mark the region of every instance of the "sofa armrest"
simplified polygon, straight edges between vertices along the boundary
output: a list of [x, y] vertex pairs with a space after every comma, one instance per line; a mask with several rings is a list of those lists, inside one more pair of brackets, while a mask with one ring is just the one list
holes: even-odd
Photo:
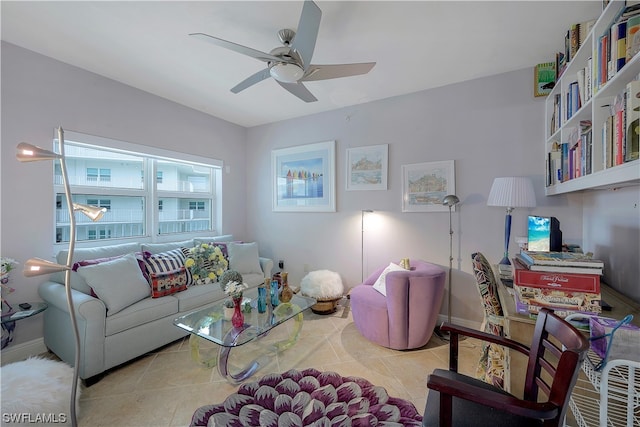
[[[81, 359], [79, 371], [80, 377], [84, 379], [104, 371], [106, 318], [106, 305], [100, 300], [71, 288], [72, 302], [76, 317], [80, 339], [80, 351]], [[44, 333], [45, 345], [66, 363], [73, 366], [75, 362], [75, 342], [74, 333], [70, 323], [70, 314], [64, 285], [56, 282], [47, 281], [40, 284], [38, 291], [39, 295], [49, 306], [44, 312]]]
[[273, 260], [263, 257], [259, 257], [259, 262], [265, 278], [271, 278], [272, 276], [272, 272], [271, 274], [274, 265]]
[[[93, 319], [97, 320], [106, 318], [106, 307], [102, 301], [96, 298], [71, 288], [72, 302], [76, 312], [76, 316], [81, 317], [88, 320]], [[48, 305], [56, 308], [63, 312], [69, 314], [69, 310], [67, 302], [66, 291], [64, 285], [56, 282], [46, 281], [39, 286], [38, 292], [40, 296]]]

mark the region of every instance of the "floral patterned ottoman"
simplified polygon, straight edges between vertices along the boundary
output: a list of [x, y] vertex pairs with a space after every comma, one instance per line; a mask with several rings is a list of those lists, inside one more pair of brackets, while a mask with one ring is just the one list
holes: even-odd
[[361, 426], [365, 427], [380, 426], [421, 426], [422, 417], [411, 402], [389, 396], [383, 387], [377, 386], [360, 377], [343, 377], [334, 372], [322, 372], [315, 369], [307, 369], [302, 371], [291, 370], [281, 374], [269, 374], [254, 382], [249, 382], [240, 386], [237, 392], [227, 397], [223, 403], [203, 406], [196, 410], [192, 418], [191, 426], [259, 426], [264, 427], [275, 426]]

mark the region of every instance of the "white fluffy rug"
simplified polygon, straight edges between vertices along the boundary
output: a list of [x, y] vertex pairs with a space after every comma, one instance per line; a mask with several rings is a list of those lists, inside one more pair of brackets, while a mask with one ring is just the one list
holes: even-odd
[[301, 292], [306, 295], [319, 299], [329, 299], [342, 297], [344, 290], [342, 281], [338, 273], [327, 270], [320, 270], [311, 272], [304, 276], [301, 282]]
[[[70, 425], [70, 407], [71, 385], [73, 378], [73, 368], [63, 362], [47, 359], [33, 357], [26, 360], [5, 365], [0, 369], [2, 425], [14, 425], [35, 424], [39, 426], [46, 425]], [[77, 401], [80, 395], [80, 386], [76, 394], [76, 408], [78, 408]]]

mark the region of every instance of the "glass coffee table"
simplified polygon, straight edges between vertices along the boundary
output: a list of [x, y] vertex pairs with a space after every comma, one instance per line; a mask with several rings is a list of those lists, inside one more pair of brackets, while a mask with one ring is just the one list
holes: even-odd
[[[266, 313], [259, 313], [255, 304], [258, 296], [257, 287], [243, 292], [243, 300], [251, 306], [251, 312], [244, 312], [244, 323], [242, 327], [234, 328], [230, 320], [225, 320], [223, 313], [224, 309], [224, 300], [206, 308], [189, 313], [174, 320], [174, 325], [191, 333], [190, 340], [191, 355], [193, 359], [207, 367], [217, 365], [220, 375], [232, 384], [239, 384], [251, 376], [263, 365], [270, 360], [269, 355], [259, 354], [236, 372], [230, 372], [229, 359], [231, 350], [253, 341], [264, 338], [276, 327], [293, 318], [294, 323], [286, 340], [274, 342], [268, 346], [269, 350], [277, 352], [285, 350], [295, 344], [303, 324], [303, 312], [316, 303], [316, 299], [295, 294], [289, 303], [281, 303], [275, 307], [268, 305]], [[217, 357], [211, 357], [203, 356], [201, 349], [202, 339], [215, 343], [219, 346]]]

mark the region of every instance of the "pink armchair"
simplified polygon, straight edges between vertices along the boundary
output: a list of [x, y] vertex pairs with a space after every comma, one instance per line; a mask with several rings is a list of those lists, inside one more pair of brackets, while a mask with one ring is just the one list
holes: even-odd
[[446, 273], [441, 267], [419, 260], [411, 260], [411, 270], [395, 271], [389, 272], [386, 277], [386, 297], [372, 287], [385, 268], [378, 269], [361, 284], [351, 290], [350, 297], [352, 314], [356, 327], [363, 336], [373, 342], [391, 349], [402, 350], [422, 347], [428, 342], [435, 328], [443, 297]]

